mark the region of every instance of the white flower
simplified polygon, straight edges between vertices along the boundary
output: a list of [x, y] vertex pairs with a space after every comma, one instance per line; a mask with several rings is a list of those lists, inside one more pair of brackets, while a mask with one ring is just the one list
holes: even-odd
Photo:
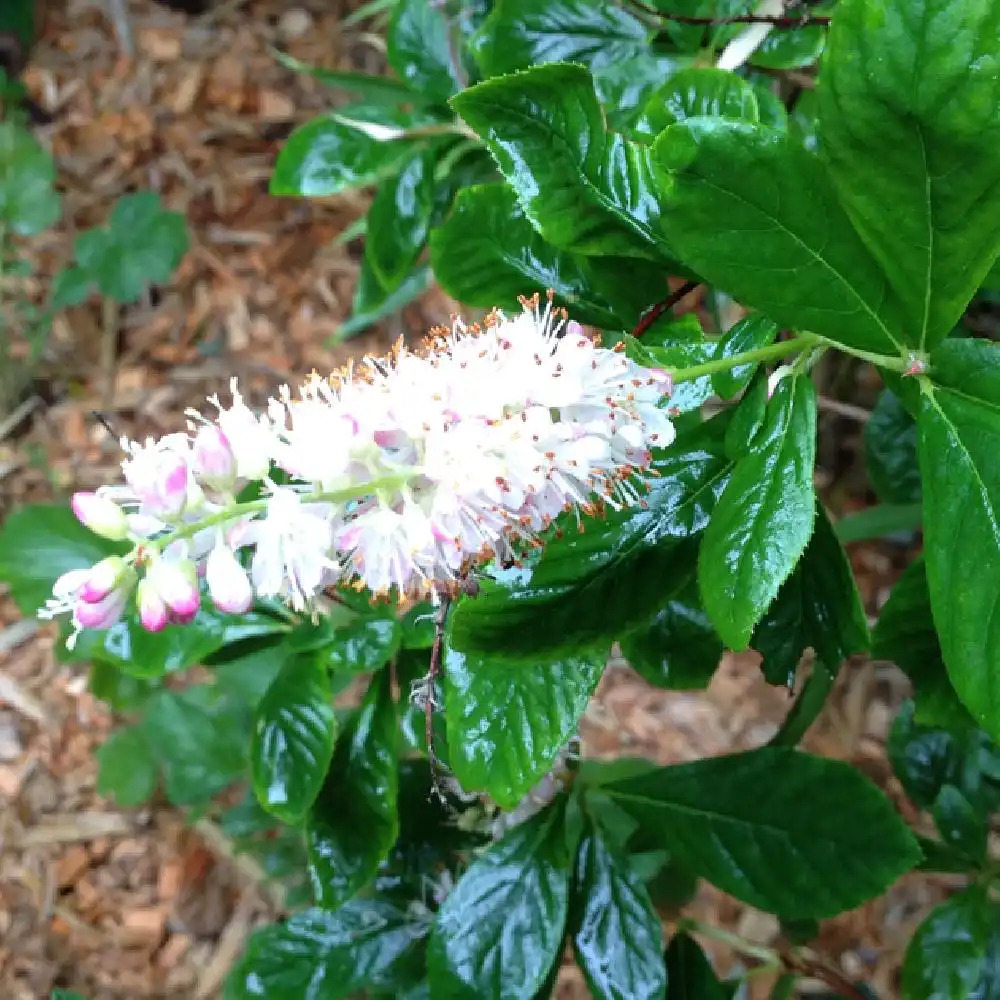
[[248, 611], [253, 602], [253, 591], [248, 575], [233, 552], [220, 535], [218, 542], [209, 553], [206, 563], [205, 578], [211, 599], [218, 609], [228, 613], [239, 614]]
[[232, 405], [226, 409], [215, 395], [208, 400], [218, 408], [217, 422], [225, 437], [235, 457], [237, 477], [260, 480], [267, 474], [275, 447], [274, 427], [266, 415], [256, 416], [246, 405], [238, 389], [238, 382], [235, 378], [231, 380]]

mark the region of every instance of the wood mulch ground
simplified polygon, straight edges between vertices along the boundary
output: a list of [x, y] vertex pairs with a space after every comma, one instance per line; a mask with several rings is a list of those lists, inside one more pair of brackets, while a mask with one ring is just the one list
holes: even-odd
[[[129, 2], [136, 56], [124, 57], [101, 2], [53, 4], [27, 76], [29, 90], [55, 120], [36, 132], [57, 158], [64, 222], [26, 248], [42, 277], [26, 291], [37, 296], [46, 276], [69, 256], [74, 230], [105, 220], [116, 198], [129, 190], [154, 189], [189, 221], [193, 244], [172, 284], [115, 317], [88, 303], [57, 318], [45, 356], [14, 398], [0, 401], [0, 518], [23, 502], [49, 500], [117, 478], [119, 457], [114, 439], [90, 414], [97, 409], [131, 438], [178, 428], [183, 409], [224, 388], [232, 374], [261, 396], [312, 369], [329, 370], [360, 351], [382, 352], [400, 333], [417, 333], [445, 319], [455, 305], [436, 292], [369, 335], [337, 346], [330, 339], [348, 310], [358, 265], [357, 247], [333, 243], [364, 207], [360, 195], [313, 202], [269, 197], [267, 181], [283, 136], [335, 100], [320, 84], [281, 68], [268, 52], [274, 45], [313, 65], [379, 69], [381, 39], [339, 24], [351, 3], [220, 0], [210, 13], [194, 20], [146, 0]], [[113, 724], [107, 710], [88, 693], [86, 674], [55, 662], [51, 630], [19, 621], [0, 584], [0, 996], [5, 1000], [42, 1000], [55, 985], [75, 988], [95, 1000], [212, 999], [252, 927], [279, 914], [277, 895], [208, 819], [191, 826], [179, 812], [164, 805], [124, 811], [95, 794], [95, 752]], [[585, 753], [644, 754], [667, 763], [759, 745], [772, 735], [788, 707], [788, 695], [765, 684], [752, 657], [728, 657], [705, 694], [666, 692], [651, 688], [624, 667], [610, 671], [584, 722]], [[901, 952], [916, 922], [949, 887], [946, 879], [906, 878], [885, 897], [825, 925], [816, 950], [847, 975], [871, 980], [884, 998], [893, 998]], [[893, 668], [863, 664], [847, 668], [827, 709], [808, 737], [810, 749], [852, 761], [882, 785], [910, 818], [917, 818], [889, 772], [885, 735], [907, 683]], [[764, 945], [777, 943], [776, 921], [704, 888], [691, 912]], [[859, 547], [853, 557], [872, 610], [882, 601], [898, 569], [898, 558], [877, 548]], [[567, 969], [559, 996], [586, 996], [574, 971]], [[723, 972], [732, 969], [733, 955], [715, 951]]]

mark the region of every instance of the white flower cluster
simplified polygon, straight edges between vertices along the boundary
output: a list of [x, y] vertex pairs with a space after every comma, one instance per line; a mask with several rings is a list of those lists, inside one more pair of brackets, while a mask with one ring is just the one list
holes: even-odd
[[[140, 444], [123, 441], [125, 484], [74, 496], [73, 508], [82, 522], [107, 538], [133, 540], [133, 551], [61, 577], [45, 613], [72, 612], [76, 628], [106, 628], [118, 620], [135, 590], [143, 626], [155, 632], [169, 622], [189, 622], [198, 610], [202, 575], [210, 598], [222, 611], [243, 612], [258, 597], [279, 597], [298, 609], [306, 608], [323, 588], [344, 582], [367, 587], [375, 594], [411, 599], [455, 590], [472, 566], [497, 556], [513, 557], [521, 543], [531, 544], [561, 511], [641, 502], [635, 475], [649, 465], [652, 447], [666, 447], [675, 435], [662, 399], [671, 391], [669, 373], [641, 368], [618, 351], [602, 349], [550, 302], [532, 298], [514, 318], [494, 310], [481, 325], [435, 330], [420, 355], [398, 347], [387, 361], [371, 361], [327, 379], [312, 376], [294, 398], [286, 388], [258, 416], [246, 406], [234, 381], [230, 406], [211, 398], [219, 413], [212, 421], [195, 413], [189, 431]], [[237, 490], [254, 480], [261, 484], [259, 500], [237, 502]]]

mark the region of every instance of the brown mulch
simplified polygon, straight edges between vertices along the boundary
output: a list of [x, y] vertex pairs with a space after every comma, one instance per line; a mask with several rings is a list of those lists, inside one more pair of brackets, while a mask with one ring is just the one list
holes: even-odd
[[[311, 64], [377, 70], [382, 66], [379, 38], [339, 24], [352, 3], [333, 0], [220, 0], [211, 13], [193, 20], [148, 0], [129, 2], [136, 57], [124, 58], [101, 3], [69, 0], [52, 8], [26, 78], [32, 95], [56, 117], [36, 134], [55, 153], [64, 200], [64, 222], [26, 248], [43, 280], [68, 258], [74, 231], [105, 220], [116, 198], [130, 190], [155, 190], [188, 220], [193, 244], [173, 282], [115, 318], [89, 303], [58, 317], [43, 361], [17, 399], [4, 401], [0, 421], [20, 406], [24, 418], [0, 436], [0, 518], [22, 503], [56, 498], [118, 477], [116, 441], [91, 414], [96, 409], [132, 438], [177, 429], [185, 406], [200, 406], [234, 374], [261, 396], [311, 370], [327, 371], [361, 351], [381, 352], [401, 333], [415, 334], [446, 318], [454, 305], [436, 292], [368, 335], [342, 345], [331, 342], [339, 321], [347, 315], [358, 267], [357, 247], [333, 244], [366, 204], [360, 194], [313, 202], [270, 197], [266, 188], [283, 136], [337, 99], [318, 83], [278, 66], [267, 49], [273, 45]], [[51, 630], [20, 626], [0, 582], [0, 996], [5, 1000], [42, 1000], [56, 986], [72, 987], [94, 1000], [212, 999], [252, 927], [279, 915], [279, 901], [251, 863], [237, 856], [209, 819], [192, 826], [167, 805], [125, 811], [97, 795], [95, 751], [112, 727], [110, 713], [88, 692], [85, 674], [55, 662]], [[752, 657], [728, 657], [706, 693], [660, 692], [621, 666], [610, 671], [584, 722], [585, 753], [645, 755], [667, 763], [759, 745], [772, 735], [788, 707], [788, 695], [764, 683]], [[882, 997], [893, 998], [901, 952], [918, 918], [949, 888], [946, 879], [906, 878], [886, 896], [824, 925], [817, 950], [847, 974], [872, 981]], [[917, 819], [889, 772], [884, 738], [907, 683], [895, 670], [867, 664], [848, 668], [807, 742], [810, 749], [851, 761], [884, 787], [908, 818]], [[774, 945], [780, 932], [774, 919], [703, 888], [690, 912], [764, 945]], [[878, 607], [898, 568], [893, 557], [863, 546], [853, 555], [871, 609]], [[568, 970], [559, 995], [584, 997], [577, 975]], [[722, 972], [735, 968], [733, 954], [715, 950]]]

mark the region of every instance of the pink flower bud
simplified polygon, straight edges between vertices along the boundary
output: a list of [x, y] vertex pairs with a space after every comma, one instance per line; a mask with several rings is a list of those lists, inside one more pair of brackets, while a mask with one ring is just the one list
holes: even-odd
[[198, 431], [193, 442], [193, 464], [195, 475], [209, 487], [218, 490], [230, 490], [236, 482], [236, 461], [228, 440], [222, 430], [214, 424], [203, 424]]
[[71, 505], [75, 516], [92, 532], [110, 540], [117, 541], [125, 539], [128, 533], [128, 526], [126, 516], [119, 506], [112, 500], [93, 492], [77, 492], [72, 496]]
[[123, 469], [126, 480], [141, 502], [144, 512], [160, 517], [171, 518], [179, 516], [183, 511], [187, 502], [190, 473], [187, 456], [170, 448], [151, 445], [133, 449], [132, 458], [123, 463]]
[[92, 566], [78, 591], [79, 600], [89, 603], [96, 603], [101, 601], [121, 583], [129, 567], [120, 556], [109, 556]]
[[212, 601], [219, 610], [234, 614], [244, 613], [251, 607], [253, 600], [253, 592], [248, 575], [232, 551], [225, 544], [217, 544], [209, 554], [206, 565], [206, 581]]
[[585, 338], [585, 334], [584, 327], [578, 322], [574, 320], [570, 320], [566, 323], [565, 330], [566, 337], [581, 338]]
[[136, 596], [141, 624], [146, 631], [153, 633], [160, 632], [168, 624], [169, 613], [154, 584], [147, 578], [139, 582]]
[[78, 601], [74, 608], [74, 619], [79, 627], [100, 630], [109, 628], [120, 619], [125, 608], [128, 592], [127, 588], [116, 588], [107, 594], [102, 600], [92, 603]]
[[161, 559], [149, 570], [146, 579], [155, 589], [158, 596], [174, 616], [187, 617], [196, 614], [200, 604], [200, 598], [195, 564], [190, 559], [169, 560]]

